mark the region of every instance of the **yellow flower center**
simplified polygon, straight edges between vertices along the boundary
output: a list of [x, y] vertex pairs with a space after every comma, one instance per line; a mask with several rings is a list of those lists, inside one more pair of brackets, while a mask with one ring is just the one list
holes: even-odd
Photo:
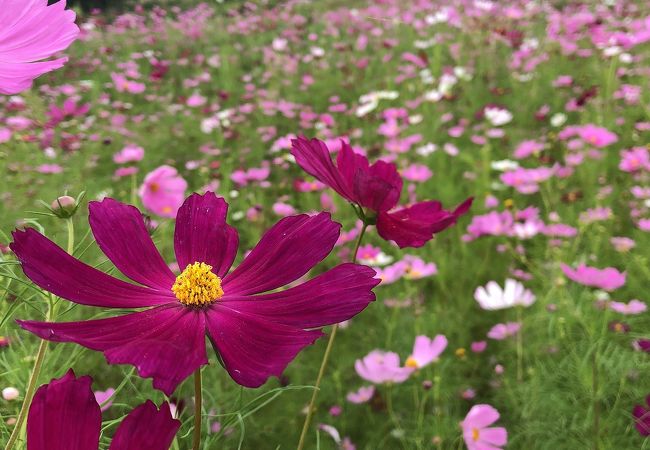
[[406, 367], [414, 368], [418, 368], [419, 366], [417, 362], [414, 357], [410, 356], [409, 356], [406, 361], [405, 364]]
[[475, 442], [479, 440], [479, 438], [480, 434], [478, 429], [476, 428], [472, 428], [472, 438]]
[[223, 296], [224, 292], [221, 286], [221, 279], [211, 271], [212, 266], [204, 263], [196, 262], [188, 265], [178, 277], [172, 287], [172, 290], [179, 301], [183, 304], [189, 306], [196, 306], [200, 307], [208, 305], [214, 302]]

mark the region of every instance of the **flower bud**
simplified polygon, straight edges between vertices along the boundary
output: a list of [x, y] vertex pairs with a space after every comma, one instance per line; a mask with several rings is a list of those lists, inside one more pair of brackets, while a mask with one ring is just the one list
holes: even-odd
[[51, 203], [51, 209], [54, 214], [61, 218], [68, 218], [72, 216], [76, 211], [78, 207], [77, 201], [71, 196], [64, 195], [59, 197]]

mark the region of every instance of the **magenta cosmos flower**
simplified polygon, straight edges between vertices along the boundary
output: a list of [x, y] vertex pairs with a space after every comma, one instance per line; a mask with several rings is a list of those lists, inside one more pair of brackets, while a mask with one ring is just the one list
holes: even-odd
[[29, 88], [35, 78], [45, 73], [62, 67], [68, 58], [62, 58], [46, 61], [41, 61], [67, 48], [78, 37], [79, 29], [75, 24], [75, 12], [65, 9], [66, 1], [62, 0], [49, 6], [47, 0], [4, 0], [0, 12], [0, 94], [16, 94]]
[[139, 190], [139, 195], [145, 208], [149, 211], [161, 217], [174, 218], [178, 210], [185, 198], [185, 192], [187, 188], [187, 182], [180, 176], [175, 168], [167, 165], [163, 165], [155, 169], [146, 175], [142, 185]]
[[[40, 387], [35, 394], [29, 410], [27, 424], [27, 450], [98, 450], [102, 423], [100, 407], [91, 388], [92, 380], [89, 376], [76, 377], [71, 368], [64, 376]], [[108, 450], [168, 450], [181, 423], [172, 417], [169, 404], [164, 402], [159, 410], [150, 400], [130, 412], [118, 427]]]
[[236, 382], [247, 387], [259, 387], [272, 375], [279, 376], [297, 353], [324, 334], [316, 328], [350, 319], [375, 299], [372, 288], [378, 284], [374, 270], [362, 265], [342, 264], [306, 282], [282, 291], [276, 290], [299, 279], [330, 253], [338, 238], [341, 226], [331, 220], [328, 213], [285, 217], [268, 230], [236, 269], [229, 271], [237, 253], [239, 233], [225, 222], [228, 206], [225, 200], [210, 193], [189, 195], [177, 213], [174, 241], [176, 257], [181, 274], [175, 277], [148, 236], [140, 210], [111, 199], [89, 203], [91, 229], [100, 248], [119, 270], [138, 285], [114, 278], [74, 258], [34, 229], [15, 231], [11, 248], [20, 260], [24, 273], [38, 286], [75, 303], [108, 308], [151, 308], [142, 311], [105, 319], [62, 323], [19, 321], [20, 326], [44, 339], [57, 342], [73, 342], [103, 353], [110, 364], [130, 364], [136, 367], [140, 376], [152, 378], [154, 387], [170, 395], [181, 381], [207, 362], [205, 339], [207, 333], [225, 368]]
[[498, 420], [500, 416], [498, 411], [490, 405], [484, 404], [479, 404], [472, 407], [461, 424], [463, 431], [463, 437], [467, 446], [468, 450], [498, 450], [507, 443], [507, 432], [505, 428], [501, 427], [489, 427]]
[[355, 153], [348, 143], [342, 142], [335, 166], [330, 156], [330, 152], [325, 143], [317, 139], [309, 140], [303, 137], [292, 140], [292, 153], [300, 167], [313, 176], [330, 187], [347, 200], [370, 212], [370, 217], [366, 216], [370, 223], [376, 224], [378, 233], [383, 239], [395, 241], [401, 247], [421, 247], [437, 233], [442, 231], [455, 223], [460, 216], [467, 212], [471, 205], [472, 198], [467, 199], [453, 211], [444, 210], [441, 203], [437, 201], [425, 201], [394, 211], [400, 199], [403, 181], [394, 164], [379, 160], [371, 165], [365, 156]]
[[[633, 414], [635, 421], [635, 426], [638, 432], [643, 436], [650, 436], [650, 408], [637, 404], [633, 409]], [[650, 395], [646, 397], [646, 405], [650, 406]]]
[[626, 272], [620, 272], [613, 267], [609, 267], [602, 269], [591, 267], [581, 264], [575, 269], [565, 264], [561, 264], [561, 268], [563, 272], [568, 278], [577, 283], [587, 286], [594, 287], [608, 291], [612, 291], [617, 289], [624, 285], [626, 281]]

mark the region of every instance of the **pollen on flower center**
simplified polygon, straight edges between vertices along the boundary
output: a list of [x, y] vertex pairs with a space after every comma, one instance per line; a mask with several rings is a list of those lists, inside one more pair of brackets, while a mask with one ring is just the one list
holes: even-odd
[[211, 271], [212, 266], [204, 263], [195, 262], [186, 266], [182, 273], [177, 277], [172, 289], [176, 297], [182, 304], [190, 306], [205, 306], [214, 302], [223, 296], [224, 292], [221, 286], [221, 279]]
[[406, 361], [405, 364], [406, 367], [414, 368], [418, 368], [419, 367], [418, 363], [415, 358], [414, 358], [411, 356], [409, 356]]
[[480, 434], [478, 429], [476, 428], [472, 428], [472, 438], [475, 442], [479, 440]]

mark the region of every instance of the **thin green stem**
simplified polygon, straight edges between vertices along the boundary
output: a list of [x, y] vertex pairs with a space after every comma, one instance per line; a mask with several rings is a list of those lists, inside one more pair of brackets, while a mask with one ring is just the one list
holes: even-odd
[[194, 419], [193, 439], [193, 443], [192, 450], [197, 450], [200, 448], [201, 438], [202, 414], [202, 387], [201, 370], [199, 367], [194, 373], [195, 404]]
[[[44, 361], [47, 348], [47, 340], [41, 340], [25, 393], [25, 396], [18, 415], [15, 426], [4, 449], [10, 450], [14, 447], [22, 433], [25, 422], [37, 385], [38, 380]], [[71, 217], [66, 220], [68, 235], [67, 253], [72, 254], [74, 247], [74, 225]], [[56, 302], [51, 299], [48, 303], [48, 309], [45, 320], [49, 322], [54, 321], [56, 314]]]
[[522, 306], [516, 306], [517, 314], [517, 320], [520, 324], [520, 328], [516, 336], [516, 343], [517, 365], [517, 381], [520, 382], [523, 380], [523, 336], [522, 331], [523, 327], [522, 320], [523, 320], [522, 313]]
[[[328, 342], [319, 370], [308, 408], [298, 444], [297, 450], [303, 450], [305, 443], [308, 430], [315, 411], [315, 405], [320, 387], [321, 382], [323, 378], [336, 336], [338, 328], [338, 324], [332, 325], [332, 328]], [[358, 251], [367, 228], [368, 224], [364, 223], [356, 242], [353, 252], [352, 261], [354, 263], [356, 262]]]

